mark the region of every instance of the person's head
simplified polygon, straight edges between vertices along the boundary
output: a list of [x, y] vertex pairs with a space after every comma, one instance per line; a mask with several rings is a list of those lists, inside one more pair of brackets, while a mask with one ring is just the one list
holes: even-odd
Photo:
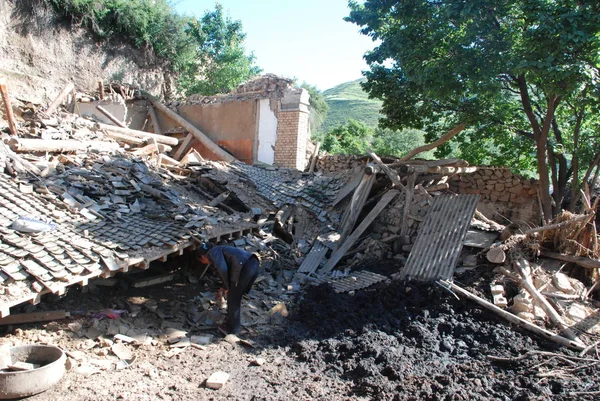
[[211, 243], [205, 242], [200, 247], [196, 249], [195, 254], [196, 257], [198, 261], [199, 261], [203, 264], [209, 264], [210, 262], [207, 256], [208, 251], [212, 248], [213, 245]]

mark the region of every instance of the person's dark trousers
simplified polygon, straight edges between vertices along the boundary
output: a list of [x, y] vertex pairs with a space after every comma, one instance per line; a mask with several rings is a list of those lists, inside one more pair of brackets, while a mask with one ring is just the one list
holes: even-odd
[[250, 291], [251, 288], [258, 275], [259, 269], [259, 262], [256, 257], [251, 257], [243, 266], [240, 275], [238, 286], [234, 287], [230, 284], [227, 301], [228, 307], [228, 330], [233, 333], [238, 333], [241, 328], [241, 304], [242, 296]]

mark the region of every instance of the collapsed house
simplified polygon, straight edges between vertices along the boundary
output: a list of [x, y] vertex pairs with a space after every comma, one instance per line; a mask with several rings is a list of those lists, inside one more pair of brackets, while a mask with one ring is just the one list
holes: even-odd
[[[350, 293], [391, 278], [365, 268], [365, 260], [388, 260], [394, 266], [391, 277], [434, 281], [549, 339], [582, 351], [586, 346], [569, 325], [589, 325], [597, 310], [590, 299], [596, 287], [539, 266], [526, 265], [523, 255], [537, 262], [540, 255], [569, 260], [586, 269], [579, 279], [597, 280], [598, 250], [593, 220], [595, 205], [588, 204], [583, 215], [569, 217], [545, 230], [535, 230], [540, 221], [536, 182], [502, 168], [470, 166], [462, 160], [423, 161], [380, 158], [372, 153], [367, 157], [307, 155], [308, 117], [305, 93], [290, 87], [288, 82], [268, 76], [242, 86], [235, 93], [220, 97], [192, 97], [187, 103], [165, 106], [153, 99], [143, 99], [136, 89], [121, 85], [101, 86], [97, 96], [69, 96], [70, 86], [47, 108], [23, 103], [2, 144], [1, 208], [0, 315], [7, 316], [11, 308], [27, 302], [37, 304], [45, 293], [63, 294], [70, 285], [85, 286], [91, 280], [149, 268], [152, 262], [193, 250], [200, 241], [226, 242], [252, 251], [285, 250], [289, 263], [298, 269], [286, 279], [291, 289], [309, 283], [330, 282], [335, 291]], [[456, 266], [466, 270], [482, 263], [499, 264], [498, 275], [522, 286], [526, 292], [503, 291], [512, 285], [497, 277], [490, 285], [490, 302], [451, 283]], [[570, 255], [554, 254], [547, 249], [566, 251], [551, 244], [565, 226], [571, 230], [567, 242], [583, 244]], [[551, 311], [557, 308], [572, 310], [567, 320]], [[543, 327], [542, 321], [557, 325], [558, 333]], [[54, 113], [65, 99], [67, 112]], [[316, 172], [304, 172], [310, 160]]]

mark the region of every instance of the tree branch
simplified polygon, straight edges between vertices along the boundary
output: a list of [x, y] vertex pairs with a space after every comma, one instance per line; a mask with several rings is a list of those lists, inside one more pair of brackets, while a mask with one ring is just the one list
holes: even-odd
[[406, 155], [399, 160], [403, 161], [409, 160], [416, 155], [422, 152], [434, 149], [446, 142], [459, 133], [465, 128], [465, 125], [461, 123], [456, 126], [451, 130], [433, 142], [416, 148], [412, 150]]

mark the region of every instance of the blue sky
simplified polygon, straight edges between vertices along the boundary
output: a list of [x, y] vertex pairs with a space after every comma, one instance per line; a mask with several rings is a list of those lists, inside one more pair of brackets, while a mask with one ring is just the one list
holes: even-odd
[[[367, 66], [362, 57], [365, 52], [373, 48], [374, 44], [371, 39], [359, 33], [359, 27], [342, 19], [349, 14], [346, 0], [223, 0], [218, 1], [234, 20], [242, 20], [243, 30], [247, 35], [245, 43], [248, 51], [254, 51], [256, 62], [266, 73], [272, 73], [306, 82], [324, 90], [344, 82], [362, 78], [361, 71], [366, 70]], [[174, 0], [175, 8], [181, 14], [200, 16], [208, 9], [214, 9], [215, 1], [183, 0]]]

